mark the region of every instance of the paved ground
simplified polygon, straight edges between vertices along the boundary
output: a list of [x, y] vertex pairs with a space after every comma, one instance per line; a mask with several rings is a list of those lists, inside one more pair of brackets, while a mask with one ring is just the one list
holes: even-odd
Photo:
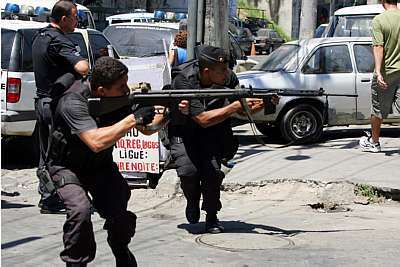
[[[343, 131], [336, 128], [326, 133], [323, 142], [318, 145], [286, 148], [278, 148], [278, 141], [266, 139], [268, 147], [258, 145], [245, 126], [234, 129], [239, 134], [242, 145], [236, 159], [237, 163], [225, 180], [225, 190], [222, 194], [223, 209], [220, 216], [227, 233], [216, 235], [203, 234], [204, 224], [187, 225], [183, 212], [185, 205], [174, 170], [166, 173], [156, 190], [134, 190], [129, 206], [139, 216], [136, 236], [130, 246], [137, 257], [139, 266], [361, 266], [399, 266], [398, 260], [400, 255], [400, 202], [381, 199], [381, 202], [369, 204], [366, 198], [354, 195], [354, 182], [399, 188], [400, 183], [395, 175], [400, 165], [400, 154], [399, 128], [389, 127], [383, 131], [384, 152], [379, 154], [362, 153], [358, 151], [356, 143], [363, 130], [359, 128]], [[40, 215], [36, 206], [38, 199], [36, 188], [35, 169], [25, 163], [15, 162], [10, 158], [2, 163], [2, 221], [1, 225], [2, 259], [3, 266], [64, 266], [57, 255], [62, 248], [61, 233], [64, 215]], [[103, 221], [95, 213], [93, 219], [98, 249], [96, 259], [90, 266], [113, 266], [114, 262], [106, 241], [106, 235], [102, 229]], [[252, 185], [242, 186], [252, 180]], [[345, 180], [350, 182], [331, 182]]]

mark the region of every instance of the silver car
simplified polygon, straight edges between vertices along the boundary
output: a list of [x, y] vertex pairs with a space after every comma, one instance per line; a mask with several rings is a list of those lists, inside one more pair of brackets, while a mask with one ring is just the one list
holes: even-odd
[[[317, 141], [321, 135], [324, 126], [359, 124], [369, 124], [370, 113], [371, 93], [370, 89], [374, 66], [371, 37], [357, 38], [320, 38], [308, 39], [286, 43], [275, 51], [267, 58], [254, 67], [252, 71], [240, 73], [238, 77], [242, 86], [264, 89], [279, 89], [318, 90], [322, 88], [327, 94], [339, 94], [344, 96], [298, 97], [282, 97], [274, 113], [262, 111], [252, 116], [260, 133], [267, 135], [278, 133], [289, 142], [310, 142]], [[400, 118], [391, 115], [384, 122], [388, 123], [395, 122], [400, 122]], [[236, 116], [245, 121], [246, 117]]]

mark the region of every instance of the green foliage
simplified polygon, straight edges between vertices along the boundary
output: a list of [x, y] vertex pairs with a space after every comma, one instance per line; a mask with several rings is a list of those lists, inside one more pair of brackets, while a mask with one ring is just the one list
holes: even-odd
[[356, 195], [360, 195], [366, 197], [367, 197], [368, 201], [373, 202], [380, 202], [382, 197], [379, 193], [376, 188], [370, 185], [362, 184], [357, 184], [355, 188], [355, 193]]
[[275, 23], [273, 22], [272, 21], [270, 25], [269, 23], [269, 28], [274, 29], [279, 35], [280, 36], [286, 41], [284, 42], [287, 42], [291, 40], [291, 37], [287, 34], [286, 33], [282, 28]]

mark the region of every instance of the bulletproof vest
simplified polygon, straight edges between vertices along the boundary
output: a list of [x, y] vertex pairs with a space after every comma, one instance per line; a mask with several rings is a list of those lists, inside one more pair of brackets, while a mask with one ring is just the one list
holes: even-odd
[[[72, 134], [70, 129], [62, 117], [62, 105], [66, 104], [61, 99], [56, 108], [54, 114], [54, 126], [51, 134], [50, 165], [62, 166], [72, 170], [78, 174], [82, 174], [107, 167], [112, 163], [112, 147], [97, 153], [95, 153], [85, 144], [84, 144], [76, 134]], [[120, 119], [112, 116], [112, 114], [108, 114], [104, 117], [95, 118], [99, 128], [113, 124], [114, 121]], [[70, 93], [85, 94], [84, 90], [88, 90], [88, 87], [85, 87], [81, 81], [76, 81], [64, 95], [66, 95]]]
[[73, 66], [65, 66], [65, 64], [61, 64], [49, 55], [49, 47], [52, 42], [60, 36], [60, 34], [57, 29], [49, 26], [41, 29], [34, 35], [33, 40], [32, 50], [33, 64], [38, 97], [49, 97], [53, 98], [61, 95], [64, 91], [60, 93], [58, 88], [53, 89], [54, 82], [65, 74], [70, 73], [76, 79], [82, 78], [74, 71]]
[[[198, 78], [199, 69], [198, 64], [198, 60], [191, 60], [178, 66], [172, 68], [171, 72], [172, 84], [172, 89], [174, 89], [174, 80], [178, 75], [182, 75], [186, 79], [190, 81], [193, 87], [194, 88], [186, 88], [189, 89], [200, 89], [201, 87]], [[171, 118], [169, 130], [169, 135], [180, 136], [179, 131], [180, 130], [176, 128], [183, 127], [187, 122], [187, 117], [180, 112], [178, 106], [170, 107], [170, 118]]]

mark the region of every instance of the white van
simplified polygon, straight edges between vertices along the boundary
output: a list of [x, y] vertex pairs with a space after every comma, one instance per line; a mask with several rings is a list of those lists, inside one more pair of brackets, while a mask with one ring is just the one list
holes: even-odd
[[133, 13], [130, 13], [113, 15], [105, 18], [108, 23], [108, 25], [111, 25], [119, 23], [149, 23], [154, 22], [154, 15], [153, 13], [143, 12], [137, 12]]
[[[4, 14], [5, 13], [10, 12], [16, 14], [23, 12], [28, 12], [33, 14], [25, 14], [32, 17], [31, 21], [35, 17], [39, 15], [43, 12], [50, 12], [54, 5], [58, 0], [39, 0], [41, 1], [33, 0], [5, 0], [1, 1], [1, 5], [2, 19]], [[79, 28], [90, 28], [95, 29], [95, 25], [93, 17], [91, 11], [86, 7], [76, 3], [77, 7], [78, 13]]]
[[[372, 4], [370, 5], [362, 5], [342, 8], [337, 10], [334, 15], [331, 19], [329, 24], [322, 37], [371, 37], [372, 22], [373, 18], [384, 11], [382, 4]], [[400, 2], [398, 5], [400, 9]]]

